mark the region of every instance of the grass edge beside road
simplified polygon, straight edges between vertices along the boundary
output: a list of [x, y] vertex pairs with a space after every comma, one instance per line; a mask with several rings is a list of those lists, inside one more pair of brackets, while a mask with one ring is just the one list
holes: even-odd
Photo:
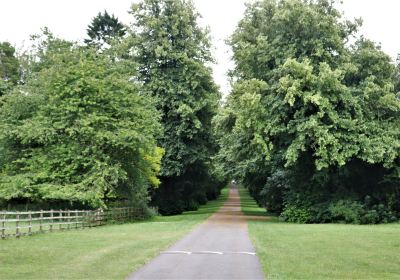
[[0, 241], [0, 279], [124, 279], [131, 273], [138, 269], [184, 236], [200, 223], [204, 221], [221, 207], [227, 198], [229, 188], [225, 188], [218, 199], [209, 202], [201, 207], [196, 211], [185, 212], [181, 215], [171, 216], [158, 216], [146, 221], [131, 223], [104, 226], [90, 229], [65, 231], [43, 234], [39, 234], [18, 239], [12, 238]]
[[[400, 224], [364, 225], [329, 224], [297, 224], [280, 222], [275, 216], [270, 219], [262, 220], [249, 220], [248, 225], [249, 233], [267, 279], [400, 279]], [[243, 188], [240, 191], [241, 199], [245, 202], [241, 209], [245, 214], [261, 212], [264, 208], [256, 209], [257, 203], [248, 201], [250, 197], [247, 190]]]
[[243, 186], [239, 186], [239, 192], [240, 198], [241, 210], [245, 215], [252, 216], [267, 216], [267, 214], [266, 209], [259, 206], [253, 198], [252, 198], [247, 189], [246, 190]]

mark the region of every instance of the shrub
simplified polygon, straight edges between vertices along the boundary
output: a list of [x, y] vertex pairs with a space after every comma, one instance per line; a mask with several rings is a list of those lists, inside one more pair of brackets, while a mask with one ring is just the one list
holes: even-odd
[[259, 196], [261, 197], [260, 202], [269, 212], [276, 213], [280, 213], [283, 209], [283, 202], [284, 194], [289, 188], [289, 183], [287, 171], [279, 170], [273, 173], [268, 179], [264, 187], [261, 191]]
[[343, 221], [347, 223], [352, 223], [357, 224], [361, 223], [361, 217], [364, 213], [364, 209], [362, 204], [358, 202], [349, 200], [339, 200], [339, 201], [332, 203], [329, 207], [329, 212], [331, 213], [333, 222], [334, 221]]
[[195, 200], [191, 200], [187, 202], [186, 203], [186, 204], [184, 208], [186, 209], [184, 210], [190, 211], [194, 211], [198, 209], [200, 204], [196, 201]]
[[282, 217], [284, 221], [290, 222], [301, 223], [309, 223], [313, 220], [312, 217], [313, 216], [310, 210], [310, 208], [303, 206], [292, 206], [288, 205], [290, 206], [286, 206], [281, 214], [281, 219]]

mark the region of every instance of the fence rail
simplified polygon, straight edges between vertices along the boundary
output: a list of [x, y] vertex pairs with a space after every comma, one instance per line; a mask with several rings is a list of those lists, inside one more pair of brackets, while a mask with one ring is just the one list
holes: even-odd
[[36, 233], [51, 232], [57, 230], [65, 230], [89, 227], [100, 226], [110, 221], [123, 221], [140, 218], [144, 215], [141, 209], [130, 207], [125, 207], [121, 208], [113, 208], [106, 210], [57, 210], [35, 211], [16, 212], [8, 211], [0, 211], [0, 235], [2, 239], [9, 237], [19, 237]]

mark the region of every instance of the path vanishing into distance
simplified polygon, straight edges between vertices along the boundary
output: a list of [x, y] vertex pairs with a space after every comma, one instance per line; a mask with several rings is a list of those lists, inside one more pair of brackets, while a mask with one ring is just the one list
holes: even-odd
[[127, 279], [264, 279], [262, 269], [254, 248], [249, 237], [247, 227], [247, 217], [241, 212], [240, 199], [237, 187], [231, 187], [228, 199], [221, 208], [206, 221], [196, 228], [182, 239], [169, 248], [143, 267], [129, 276]]

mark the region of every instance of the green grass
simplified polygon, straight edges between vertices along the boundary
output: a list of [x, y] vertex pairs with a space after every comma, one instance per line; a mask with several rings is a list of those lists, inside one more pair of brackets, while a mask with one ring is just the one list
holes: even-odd
[[207, 218], [219, 208], [227, 198], [228, 189], [224, 189], [221, 196], [216, 201], [211, 201], [196, 211], [186, 212], [182, 215], [163, 217], [155, 217], [148, 221], [116, 225], [109, 225], [95, 228], [80, 230], [74, 230], [35, 235], [18, 239], [12, 238], [0, 241], [0, 279], [124, 279], [132, 272], [136, 270], [155, 256], [189, 232], [193, 227]]
[[255, 201], [250, 195], [248, 191], [242, 187], [239, 187], [239, 191], [241, 206], [241, 210], [245, 215], [256, 216], [266, 216], [267, 214], [266, 209], [259, 207]]
[[[322, 224], [296, 224], [280, 222], [276, 219], [262, 221], [258, 220], [249, 221], [249, 233], [257, 252], [267, 279], [400, 279], [400, 224], [368, 225]], [[245, 190], [240, 191], [244, 197], [245, 205], [250, 205], [251, 211], [258, 211], [252, 208]]]

